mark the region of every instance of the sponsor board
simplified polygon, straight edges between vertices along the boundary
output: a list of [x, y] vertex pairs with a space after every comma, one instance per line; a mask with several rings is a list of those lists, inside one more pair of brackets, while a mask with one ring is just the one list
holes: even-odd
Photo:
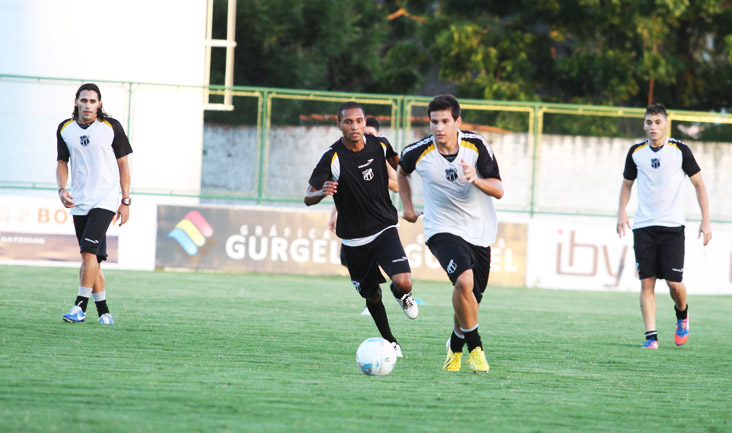
[[[0, 196], [0, 260], [20, 260], [64, 262], [73, 262], [78, 264], [80, 260], [80, 251], [74, 228], [73, 219], [68, 210], [61, 205], [57, 199], [9, 196]], [[118, 259], [118, 236], [108, 234], [116, 231], [110, 226], [107, 236], [107, 248], [108, 258], [107, 263], [116, 263]]]
[[[158, 210], [158, 226], [156, 244], [156, 268], [184, 268], [242, 272], [288, 273], [314, 275], [347, 275], [347, 271], [340, 263], [340, 240], [327, 228], [328, 213], [303, 210], [202, 206], [179, 206], [159, 205]], [[510, 224], [499, 224], [498, 240], [492, 248], [492, 264], [490, 284], [520, 286], [524, 284], [526, 268], [526, 224]], [[421, 220], [416, 225], [402, 221], [399, 232], [415, 278], [431, 280], [448, 281], [447, 277], [425, 244]]]
[[[641, 287], [636, 269], [632, 230], [626, 230], [626, 235], [620, 239], [615, 230], [615, 220], [602, 218], [585, 219], [573, 218], [536, 217], [530, 222], [528, 238], [529, 254], [526, 285], [530, 287], [566, 289], [624, 291], [638, 292]], [[690, 294], [732, 294], [732, 227], [726, 224], [713, 225], [714, 238], [706, 248], [697, 237], [698, 223], [690, 223], [686, 228], [684, 281]], [[667, 291], [666, 283], [658, 281], [657, 290]]]
[[[75, 235], [65, 235], [34, 233], [0, 232], [0, 260], [28, 260], [61, 261], [73, 262], [78, 264], [80, 260], [80, 249]], [[107, 236], [107, 263], [117, 263], [118, 244], [116, 236]]]

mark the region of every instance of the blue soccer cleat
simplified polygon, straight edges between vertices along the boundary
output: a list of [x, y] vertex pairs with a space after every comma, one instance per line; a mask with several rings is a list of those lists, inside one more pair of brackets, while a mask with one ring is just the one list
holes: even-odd
[[68, 313], [63, 315], [62, 320], [69, 323], [79, 323], [85, 321], [85, 314], [80, 306], [74, 305]]
[[642, 346], [643, 349], [658, 349], [658, 341], [654, 339], [647, 339]]
[[110, 313], [106, 313], [99, 317], [99, 323], [105, 325], [114, 325], [114, 322], [112, 317]]
[[676, 345], [680, 346], [684, 344], [687, 340], [689, 336], [690, 332], [689, 321], [688, 314], [686, 319], [681, 319], [677, 320], [675, 333], [674, 337]]

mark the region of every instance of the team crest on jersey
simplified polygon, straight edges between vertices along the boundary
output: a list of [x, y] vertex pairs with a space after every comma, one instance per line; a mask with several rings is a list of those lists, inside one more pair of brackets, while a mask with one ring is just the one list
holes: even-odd
[[660, 160], [657, 158], [652, 158], [651, 160], [651, 164], [652, 168], [656, 169], [660, 167]]
[[447, 180], [453, 182], [457, 180], [458, 178], [458, 174], [457, 170], [453, 167], [452, 167], [445, 169], [445, 176]]
[[369, 181], [373, 179], [374, 176], [373, 169], [370, 168], [362, 172], [363, 178], [365, 181]]
[[84, 136], [80, 136], [80, 142], [81, 146], [86, 146], [88, 145], [90, 141], [90, 137], [87, 135], [82, 135]]

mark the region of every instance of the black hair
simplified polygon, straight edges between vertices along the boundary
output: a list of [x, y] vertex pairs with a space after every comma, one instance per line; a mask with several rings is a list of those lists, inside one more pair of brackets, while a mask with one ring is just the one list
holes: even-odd
[[428, 117], [430, 117], [432, 112], [436, 111], [440, 111], [450, 109], [453, 119], [456, 120], [460, 117], [461, 113], [460, 105], [457, 99], [452, 95], [446, 94], [435, 96], [429, 104], [427, 109], [428, 113]]
[[380, 125], [377, 119], [373, 117], [368, 117], [366, 120], [366, 127], [371, 127], [375, 128], [377, 132], [380, 130]]
[[338, 121], [341, 121], [342, 116], [341, 116], [343, 111], [353, 109], [361, 109], [361, 111], [365, 113], [361, 105], [354, 101], [350, 101], [345, 103], [339, 108], [337, 115], [338, 119]]
[[652, 115], [657, 115], [659, 114], [664, 116], [664, 119], [668, 117], [666, 109], [664, 105], [660, 103], [656, 103], [656, 104], [649, 105], [646, 109], [645, 114], [645, 116]]
[[[82, 91], [93, 91], [97, 93], [99, 101], [103, 99], [99, 88], [96, 84], [92, 83], [85, 83], [80, 86], [76, 93], [75, 99], [79, 100], [78, 99]], [[105, 120], [108, 115], [106, 113], [101, 105], [100, 106], [97, 111], [97, 119], [101, 120]], [[78, 119], [78, 108], [75, 104], [73, 112], [73, 119]]]

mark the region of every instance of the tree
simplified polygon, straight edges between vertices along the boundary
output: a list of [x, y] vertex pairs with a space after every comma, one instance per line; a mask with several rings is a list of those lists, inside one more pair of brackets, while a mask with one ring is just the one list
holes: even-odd
[[645, 106], [649, 100], [662, 101], [672, 108], [697, 109], [718, 109], [729, 106], [732, 65], [732, 7], [729, 0], [643, 0], [560, 0], [506, 2], [465, 0], [455, 1], [442, 0], [431, 17], [428, 35], [434, 35], [434, 43], [425, 42], [440, 68], [440, 77], [457, 83], [459, 91], [465, 96], [493, 99], [528, 100], [616, 105]]
[[[431, 84], [428, 71], [437, 69], [442, 82], [455, 84], [458, 97], [500, 100], [560, 102], [643, 107], [651, 100], [665, 103], [669, 108], [702, 110], [730, 108], [732, 89], [732, 0], [517, 0], [513, 2], [486, 0], [239, 0], [237, 8], [237, 36], [235, 84], [244, 85], [399, 94], [420, 93], [422, 86]], [[223, 83], [223, 50], [214, 51], [211, 83]], [[225, 32], [225, 0], [216, 0], [215, 28], [220, 39]]]

